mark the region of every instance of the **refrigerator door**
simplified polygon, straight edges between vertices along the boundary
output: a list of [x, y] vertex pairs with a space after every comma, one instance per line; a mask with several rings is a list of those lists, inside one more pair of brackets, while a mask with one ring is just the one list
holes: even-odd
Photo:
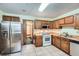
[[9, 32], [10, 28], [10, 22], [6, 21], [5, 21], [1, 23], [1, 34], [2, 38], [0, 39], [1, 43], [0, 47], [1, 49], [1, 53], [4, 54], [10, 53], [10, 34], [9, 36], [10, 30]]
[[13, 53], [21, 51], [21, 40], [22, 36], [21, 33], [22, 35], [21, 30], [21, 23], [17, 22], [11, 22], [11, 31], [10, 29], [11, 37], [11, 53]]

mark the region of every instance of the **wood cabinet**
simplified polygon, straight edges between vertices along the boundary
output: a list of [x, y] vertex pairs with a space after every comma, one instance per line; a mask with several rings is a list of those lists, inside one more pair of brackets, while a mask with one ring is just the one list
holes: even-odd
[[47, 21], [42, 20], [42, 26], [45, 25], [49, 25], [49, 22]]
[[56, 21], [55, 25], [56, 23], [56, 29], [59, 29], [59, 21]]
[[62, 37], [57, 36], [53, 36], [53, 40], [52, 38], [53, 42], [54, 47], [55, 46], [66, 53], [70, 55], [70, 43], [69, 39]]
[[65, 17], [65, 24], [73, 24], [74, 22], [74, 16], [67, 16], [69, 17]]
[[61, 49], [68, 54], [70, 54], [70, 44], [69, 39], [63, 38], [61, 38]]
[[3, 15], [3, 21], [11, 21], [20, 22], [20, 18], [18, 17], [13, 16], [9, 16]]
[[53, 29], [55, 29], [55, 22], [53, 20], [52, 25]]
[[56, 29], [57, 28], [56, 23], [56, 21], [54, 21], [53, 24], [53, 29]]
[[41, 29], [42, 27], [41, 28], [42, 24], [42, 21], [38, 20], [37, 19], [34, 23], [35, 30], [36, 29]]
[[75, 27], [79, 29], [79, 14], [78, 14], [76, 15], [75, 16]]
[[55, 21], [53, 24], [53, 28], [56, 29], [60, 28], [59, 27], [59, 25], [58, 21]]
[[53, 22], [49, 22], [49, 29], [53, 29]]
[[48, 25], [49, 28], [50, 23], [49, 25], [49, 21], [39, 20], [37, 20], [33, 23], [35, 23], [34, 27], [36, 28], [34, 29], [43, 29], [42, 26], [47, 25]]
[[61, 25], [62, 26], [71, 26], [75, 27], [75, 23], [74, 16], [69, 16], [55, 21], [52, 22], [54, 22], [53, 27], [55, 29], [59, 29]]
[[35, 36], [35, 46], [38, 47], [42, 46], [42, 36]]
[[63, 25], [65, 22], [64, 18], [57, 20], [59, 21], [59, 25]]
[[12, 21], [19, 22], [20, 22], [20, 18], [18, 17], [14, 17], [13, 15], [12, 20]]
[[61, 41], [60, 37], [56, 36], [53, 36], [53, 45], [54, 45], [59, 48], [60, 48], [60, 41]]
[[3, 20], [6, 21], [12, 21], [12, 18], [9, 16], [3, 16]]

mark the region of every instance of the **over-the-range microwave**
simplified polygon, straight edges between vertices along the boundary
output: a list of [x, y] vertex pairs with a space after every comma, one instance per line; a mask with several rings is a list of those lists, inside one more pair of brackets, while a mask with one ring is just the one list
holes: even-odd
[[42, 25], [42, 29], [48, 29], [50, 27], [47, 25]]

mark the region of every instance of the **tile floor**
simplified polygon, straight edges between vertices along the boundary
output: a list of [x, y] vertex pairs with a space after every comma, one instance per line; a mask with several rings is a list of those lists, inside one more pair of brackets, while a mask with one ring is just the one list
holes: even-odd
[[10, 56], [69, 56], [57, 48], [51, 45], [52, 46], [40, 47], [36, 47], [32, 44], [28, 44], [30, 45], [24, 45], [22, 50], [23, 51], [18, 53], [7, 55]]

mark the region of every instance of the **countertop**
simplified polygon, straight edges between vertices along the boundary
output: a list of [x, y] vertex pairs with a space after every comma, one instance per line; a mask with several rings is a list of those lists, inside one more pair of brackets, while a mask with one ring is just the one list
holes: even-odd
[[58, 34], [53, 34], [53, 36], [57, 36], [69, 39], [70, 40], [78, 41], [79, 43], [79, 36], [74, 35], [70, 37], [71, 36], [64, 37], [66, 36], [62, 36]]
[[[79, 42], [79, 36], [74, 35], [71, 37], [67, 36], [67, 37], [59, 35], [60, 34], [52, 32], [47, 34], [55, 36], [57, 36], [69, 39], [69, 40], [73, 40]], [[42, 34], [37, 34], [34, 36], [42, 36]]]
[[70, 40], [78, 41], [79, 43], [79, 36], [76, 36], [68, 37], [60, 36], [66, 38]]

